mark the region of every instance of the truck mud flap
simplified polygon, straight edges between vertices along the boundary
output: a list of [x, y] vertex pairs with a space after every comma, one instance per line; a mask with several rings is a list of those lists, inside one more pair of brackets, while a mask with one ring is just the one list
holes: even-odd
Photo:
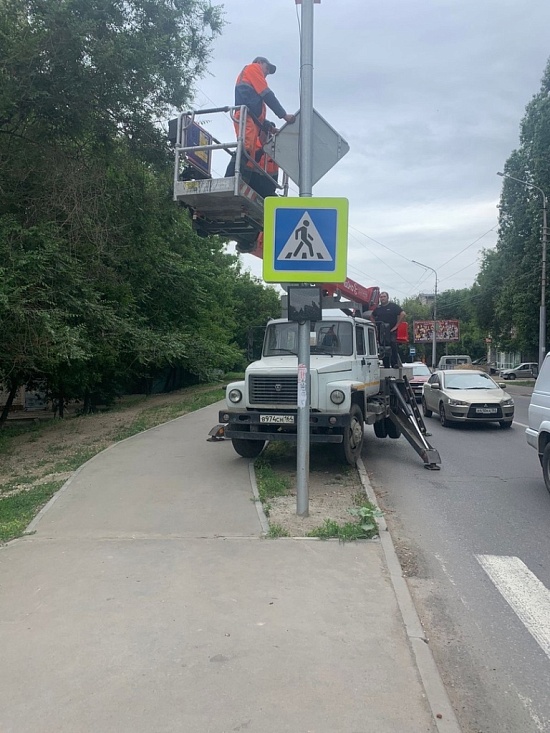
[[[432, 447], [426, 438], [426, 430], [416, 404], [416, 400], [406, 380], [400, 384], [393, 380], [388, 380], [395, 399], [390, 410], [389, 418], [400, 430], [408, 442], [422, 459], [425, 467], [430, 470], [440, 470], [441, 459], [437, 450]], [[410, 403], [410, 399], [414, 400], [414, 409]]]

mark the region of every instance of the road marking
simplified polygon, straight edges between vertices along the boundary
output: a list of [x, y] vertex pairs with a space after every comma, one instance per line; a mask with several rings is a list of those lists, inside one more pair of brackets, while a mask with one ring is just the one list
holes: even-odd
[[514, 420], [513, 424], [516, 425], [526, 428], [529, 426], [522, 423], [518, 422]]
[[476, 558], [505, 599], [546, 654], [550, 659], [550, 592], [544, 585], [517, 556], [476, 555]]

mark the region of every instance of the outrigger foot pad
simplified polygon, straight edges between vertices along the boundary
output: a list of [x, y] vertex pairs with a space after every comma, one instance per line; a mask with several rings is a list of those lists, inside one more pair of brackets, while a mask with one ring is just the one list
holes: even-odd
[[226, 426], [222, 424], [218, 424], [213, 428], [209, 431], [209, 438], [207, 438], [207, 442], [219, 442], [225, 440], [225, 428]]

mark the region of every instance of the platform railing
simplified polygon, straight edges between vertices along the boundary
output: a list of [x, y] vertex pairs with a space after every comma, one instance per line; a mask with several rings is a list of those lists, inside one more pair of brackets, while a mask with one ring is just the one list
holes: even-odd
[[[235, 155], [234, 195], [238, 196], [242, 179], [242, 161], [246, 160], [250, 165], [250, 169], [270, 178], [274, 183], [277, 189], [282, 190], [285, 197], [288, 193], [288, 175], [283, 170], [282, 183], [274, 180], [270, 174], [249, 155], [245, 148], [244, 142], [248, 111], [246, 105], [229, 107], [229, 106], [181, 112], [177, 119], [177, 128], [175, 150], [174, 183], [174, 200], [176, 196], [177, 185], [181, 171], [181, 164], [188, 152], [224, 150], [230, 155]], [[196, 145], [188, 146], [184, 144], [185, 131], [194, 123], [197, 116], [228, 112], [234, 124], [238, 125], [237, 140], [224, 143], [211, 136], [214, 143], [204, 145]]]

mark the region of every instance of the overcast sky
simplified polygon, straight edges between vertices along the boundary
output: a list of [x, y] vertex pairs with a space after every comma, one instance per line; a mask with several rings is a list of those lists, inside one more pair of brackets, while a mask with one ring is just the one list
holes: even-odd
[[[398, 300], [422, 292], [433, 292], [434, 275], [409, 262], [414, 258], [437, 269], [439, 291], [472, 285], [479, 269], [479, 251], [496, 245], [497, 207], [502, 179], [496, 176], [519, 141], [519, 127], [526, 105], [537, 91], [550, 53], [550, 0], [324, 0], [315, 6], [314, 57], [314, 107], [348, 142], [351, 150], [313, 189], [314, 196], [344, 196], [350, 200], [348, 276], [364, 285], [378, 285]], [[209, 73], [197, 85], [196, 107], [232, 104], [235, 76], [257, 55], [265, 56], [279, 68], [267, 82], [289, 113], [299, 109], [299, 6], [292, 0], [224, 0], [226, 22], [222, 37], [216, 38]], [[229, 119], [216, 124], [212, 118], [207, 128], [226, 141], [234, 137]], [[242, 259], [255, 275], [261, 276], [261, 262], [249, 254]]]

